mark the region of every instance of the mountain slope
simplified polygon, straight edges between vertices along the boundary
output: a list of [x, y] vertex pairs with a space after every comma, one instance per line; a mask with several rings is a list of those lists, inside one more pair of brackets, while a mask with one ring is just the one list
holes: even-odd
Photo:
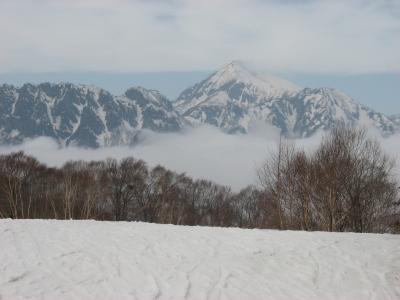
[[342, 122], [354, 125], [374, 126], [384, 133], [392, 133], [395, 128], [394, 122], [384, 115], [373, 111], [367, 107], [359, 104], [345, 94], [333, 89], [323, 88], [316, 89], [302, 88], [285, 80], [269, 75], [259, 75], [249, 70], [238, 62], [232, 62], [213, 74], [205, 80], [186, 90], [179, 96], [174, 105], [186, 120], [193, 125], [208, 124], [216, 126], [229, 133], [241, 132], [246, 133], [259, 123], [267, 123], [279, 128], [283, 133], [290, 136], [303, 137], [309, 136], [319, 130], [327, 130]]
[[298, 86], [285, 80], [269, 75], [261, 75], [253, 72], [245, 68], [241, 63], [234, 61], [210, 76], [210, 77], [194, 86], [183, 91], [176, 101], [175, 104], [178, 110], [183, 112], [196, 105], [198, 105], [206, 101], [213, 100], [215, 104], [226, 104], [231, 99], [239, 99], [243, 102], [251, 102], [260, 97], [271, 99], [276, 98], [288, 93], [293, 93], [302, 89]]
[[168, 100], [157, 91], [149, 90], [140, 87], [128, 89], [123, 96], [113, 96], [109, 92], [93, 86], [77, 85], [66, 83], [53, 84], [47, 83], [36, 85], [26, 84], [19, 88], [8, 85], [0, 85], [0, 142], [5, 143], [18, 143], [27, 138], [46, 136], [56, 139], [62, 145], [68, 145], [72, 144], [81, 146], [94, 147], [117, 144], [129, 144], [133, 142], [137, 132], [142, 129], [147, 129], [161, 132], [178, 131], [182, 126], [182, 121]]
[[396, 114], [389, 116], [389, 117], [393, 122], [399, 126], [400, 126], [400, 114]]
[[249, 70], [238, 62], [232, 62], [203, 81], [182, 92], [173, 105], [157, 91], [137, 87], [128, 89], [123, 95], [115, 96], [102, 89], [92, 86], [63, 83], [56, 84], [46, 83], [36, 85], [28, 84], [18, 87], [4, 84], [0, 86], [0, 143], [5, 144], [22, 143], [25, 139], [43, 136], [54, 138], [61, 145], [76, 145], [90, 147], [96, 147], [108, 145], [132, 144], [136, 141], [138, 132], [144, 129], [160, 132], [175, 132], [186, 126], [213, 125], [229, 133], [245, 133], [262, 124], [272, 125], [281, 130], [286, 136], [303, 137], [309, 136], [320, 130], [328, 130], [340, 123], [375, 127], [385, 134], [393, 133], [400, 125], [399, 116], [388, 117], [356, 102], [348, 96], [334, 89], [324, 88], [313, 89], [300, 87], [295, 84], [271, 75], [261, 75]]

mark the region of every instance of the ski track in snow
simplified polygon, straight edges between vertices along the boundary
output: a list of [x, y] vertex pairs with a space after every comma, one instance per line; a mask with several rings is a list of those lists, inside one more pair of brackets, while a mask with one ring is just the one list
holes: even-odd
[[400, 236], [371, 234], [306, 232], [177, 226], [140, 223], [83, 221], [15, 220], [0, 220], [0, 299], [228, 299], [400, 299]]

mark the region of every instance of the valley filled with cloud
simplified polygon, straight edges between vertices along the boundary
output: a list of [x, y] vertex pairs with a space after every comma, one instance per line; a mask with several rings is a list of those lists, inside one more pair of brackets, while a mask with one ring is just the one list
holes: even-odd
[[[87, 161], [102, 160], [109, 158], [121, 159], [127, 157], [132, 157], [144, 160], [150, 167], [159, 164], [174, 171], [185, 173], [197, 179], [205, 179], [212, 180], [217, 183], [230, 186], [235, 192], [250, 184], [258, 184], [256, 171], [272, 152], [277, 151], [280, 137], [279, 133], [275, 128], [266, 126], [255, 129], [247, 134], [240, 134], [232, 135], [224, 133], [218, 129], [210, 126], [204, 126], [177, 133], [158, 133], [145, 131], [141, 134], [139, 143], [134, 146], [103, 147], [95, 149], [70, 146], [61, 148], [54, 140], [44, 137], [29, 140], [20, 145], [10, 146], [0, 146], [0, 153], [4, 154], [21, 150], [48, 165], [60, 167], [69, 160], [83, 160]], [[369, 135], [380, 142], [385, 152], [394, 158], [400, 159], [398, 151], [400, 147], [400, 134], [393, 135], [385, 138], [378, 133], [370, 130]], [[320, 132], [309, 138], [289, 140], [299, 148], [310, 152], [317, 147], [323, 138], [324, 133]], [[397, 167], [393, 173], [400, 175]]]

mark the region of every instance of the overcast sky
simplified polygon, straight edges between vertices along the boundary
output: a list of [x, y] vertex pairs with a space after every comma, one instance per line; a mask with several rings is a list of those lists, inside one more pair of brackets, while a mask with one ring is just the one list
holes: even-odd
[[0, 63], [2, 72], [15, 71], [54, 71], [67, 70], [138, 71], [211, 70], [236, 58], [273, 70], [336, 72], [400, 72], [400, 1], [357, 0], [317, 1], [294, 0], [290, 1], [232, 0], [34, 0], [0, 0], [0, 32], [2, 39], [0, 46]]
[[[148, 0], [0, 0], [0, 74], [0, 82], [11, 78], [3, 75], [12, 73], [25, 74], [45, 72], [110, 72], [133, 72], [137, 73], [167, 71], [201, 71], [210, 72], [233, 60], [239, 59], [260, 70], [280, 74], [286, 74], [304, 85], [313, 86], [324, 85], [343, 89], [359, 101], [386, 112], [400, 112], [399, 88], [400, 60], [400, 1], [396, 0], [319, 0]], [[183, 73], [174, 87], [166, 80], [164, 92], [172, 94], [186, 87], [188, 81]], [[164, 87], [150, 82], [152, 88]], [[77, 81], [67, 76], [60, 76], [70, 81]], [[139, 82], [148, 82], [139, 76]], [[354, 76], [362, 76], [353, 82]], [[111, 83], [107, 88], [114, 89]]]

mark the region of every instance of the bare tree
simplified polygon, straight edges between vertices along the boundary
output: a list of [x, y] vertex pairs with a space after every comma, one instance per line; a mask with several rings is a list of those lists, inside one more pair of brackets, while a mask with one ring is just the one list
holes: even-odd
[[378, 143], [368, 138], [365, 131], [344, 127], [338, 127], [326, 136], [316, 151], [309, 153], [296, 149], [291, 143], [281, 140], [277, 151], [270, 156], [258, 172], [261, 188], [250, 186], [243, 189], [238, 193], [233, 193], [230, 188], [205, 180], [194, 180], [184, 174], [179, 174], [160, 166], [149, 169], [143, 161], [131, 158], [93, 162], [73, 161], [67, 163], [61, 168], [49, 168], [21, 152], [0, 156], [0, 218], [47, 218], [70, 219], [127, 220], [190, 225], [233, 226], [255, 228], [371, 232], [400, 232], [400, 202], [395, 179], [392, 173], [393, 162], [381, 149]]
[[365, 130], [348, 127], [341, 125], [334, 129], [326, 135], [318, 149], [309, 155], [295, 149], [289, 144], [280, 142], [278, 151], [270, 157], [258, 172], [260, 181], [265, 191], [272, 199], [276, 206], [281, 228], [310, 230], [315, 229], [327, 231], [382, 232], [389, 230], [389, 226], [385, 220], [388, 215], [392, 214], [397, 195], [396, 182], [391, 174], [394, 163], [382, 150], [378, 142], [369, 139]]

